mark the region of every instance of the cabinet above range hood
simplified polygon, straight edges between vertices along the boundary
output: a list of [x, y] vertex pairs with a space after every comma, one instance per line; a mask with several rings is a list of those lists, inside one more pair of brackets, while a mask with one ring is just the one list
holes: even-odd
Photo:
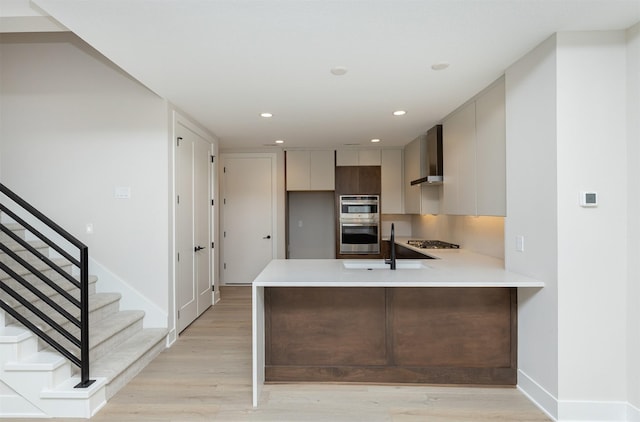
[[438, 185], [443, 183], [443, 162], [442, 125], [436, 125], [427, 132], [425, 140], [426, 144], [424, 149], [426, 157], [421, 157], [420, 161], [422, 164], [421, 173], [422, 177], [410, 182], [411, 185], [427, 184], [432, 185]]

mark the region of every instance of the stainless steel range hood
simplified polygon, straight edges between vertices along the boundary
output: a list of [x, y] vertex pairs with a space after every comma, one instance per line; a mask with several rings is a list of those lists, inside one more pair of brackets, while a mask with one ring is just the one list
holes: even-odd
[[442, 125], [436, 125], [427, 132], [426, 137], [426, 156], [422, 161], [424, 166], [421, 170], [421, 174], [423, 177], [410, 182], [411, 185], [426, 184], [435, 185], [442, 184], [443, 180], [443, 169], [442, 136]]

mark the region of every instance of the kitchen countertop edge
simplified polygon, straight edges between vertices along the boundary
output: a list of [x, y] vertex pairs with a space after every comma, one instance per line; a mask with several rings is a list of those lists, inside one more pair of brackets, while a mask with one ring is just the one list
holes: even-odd
[[394, 271], [387, 269], [346, 269], [342, 262], [346, 260], [332, 259], [273, 259], [254, 280], [253, 285], [259, 287], [507, 287], [540, 288], [544, 287], [544, 282], [513, 272], [505, 270], [503, 260], [461, 249], [435, 249], [423, 250], [409, 246], [405, 241], [411, 238], [397, 237], [396, 243], [437, 259], [418, 260], [427, 268], [419, 269], [399, 269]]

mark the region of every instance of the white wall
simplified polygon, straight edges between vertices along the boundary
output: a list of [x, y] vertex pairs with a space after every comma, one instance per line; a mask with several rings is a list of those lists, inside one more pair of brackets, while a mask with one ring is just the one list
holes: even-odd
[[[169, 140], [166, 102], [151, 92], [70, 33], [43, 34], [2, 34], [0, 72], [0, 139], [2, 182], [39, 208], [88, 245], [91, 257], [142, 294], [165, 313], [168, 308], [168, 236]], [[114, 199], [114, 187], [131, 187], [131, 199]], [[86, 223], [93, 223], [94, 235], [85, 234]]]
[[[552, 36], [509, 68], [505, 75], [506, 99], [506, 144], [507, 216], [505, 220], [505, 268], [545, 281], [545, 287], [539, 291], [522, 289], [518, 293], [518, 323], [519, 327], [518, 346], [519, 386], [548, 412], [553, 417], [557, 417], [558, 375], [558, 334], [557, 227], [556, 98], [556, 37]], [[515, 238], [520, 235], [524, 236], [524, 252], [515, 252]]]
[[[626, 401], [626, 314], [627, 256], [615, 247], [602, 247], [602, 245], [627, 245], [627, 231], [626, 50], [625, 32], [607, 32], [559, 33], [557, 37], [557, 72], [558, 240], [558, 256], [559, 398], [561, 402], [559, 416], [564, 419], [579, 418], [585, 408], [584, 401], [600, 402], [615, 412], [616, 402]], [[595, 208], [583, 208], [578, 205], [579, 191], [597, 191], [600, 204]]]
[[627, 348], [628, 396], [628, 401], [635, 409], [628, 409], [635, 415], [635, 419], [630, 420], [640, 421], [640, 258], [640, 203], [640, 37], [640, 22], [627, 32], [627, 129], [628, 207], [628, 251], [627, 255], [629, 266], [627, 300], [627, 328], [628, 344]]
[[[638, 368], [637, 357], [637, 313], [629, 314], [627, 309], [638, 304], [638, 296], [627, 300], [628, 293], [637, 287], [637, 278], [628, 277], [628, 272], [637, 275], [637, 264], [628, 266], [628, 259], [637, 260], [637, 245], [623, 254], [630, 237], [638, 237], [638, 200], [627, 201], [638, 189], [638, 173], [628, 173], [628, 167], [638, 167], [638, 137], [627, 133], [628, 103], [637, 104], [638, 99], [628, 100], [627, 74], [633, 71], [627, 63], [628, 49], [624, 31], [604, 32], [560, 33], [544, 42], [507, 70], [507, 204], [505, 264], [507, 268], [545, 281], [546, 287], [538, 292], [519, 291], [519, 386], [557, 420], [630, 420], [631, 406], [625, 402], [637, 391]], [[578, 200], [579, 191], [598, 191], [599, 207], [580, 208]], [[512, 245], [516, 235], [525, 236], [525, 252], [516, 252]], [[633, 180], [635, 191], [627, 184]]]

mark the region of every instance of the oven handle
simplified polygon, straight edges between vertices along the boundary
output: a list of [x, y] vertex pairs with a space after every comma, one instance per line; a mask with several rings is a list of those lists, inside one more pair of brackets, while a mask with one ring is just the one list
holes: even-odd
[[372, 200], [370, 201], [340, 201], [341, 205], [376, 205], [380, 202], [376, 200]]
[[357, 226], [366, 226], [379, 225], [378, 222], [375, 222], [373, 221], [369, 223], [341, 223], [342, 226], [352, 227]]

